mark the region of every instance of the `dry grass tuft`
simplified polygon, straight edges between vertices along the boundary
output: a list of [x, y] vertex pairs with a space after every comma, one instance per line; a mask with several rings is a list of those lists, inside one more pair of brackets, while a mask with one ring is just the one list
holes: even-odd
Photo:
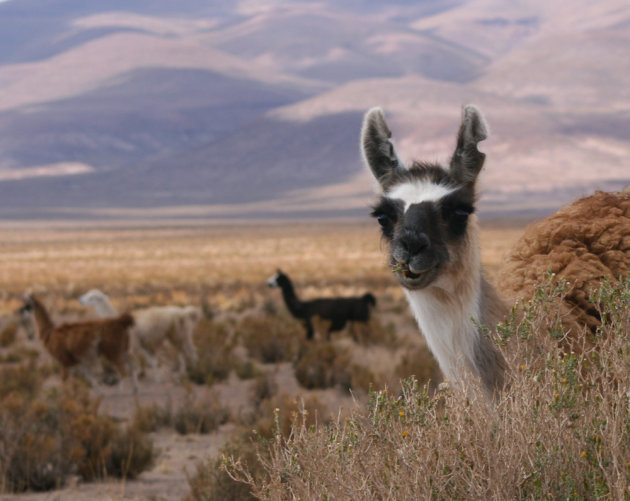
[[386, 391], [372, 392], [367, 408], [346, 419], [339, 419], [327, 426], [313, 427], [296, 419], [289, 437], [279, 432], [263, 458], [265, 474], [251, 472], [235, 459], [227, 463], [231, 475], [249, 485], [257, 499], [443, 499], [628, 499], [630, 495], [630, 377], [630, 277], [620, 284], [605, 283], [596, 298], [603, 324], [597, 335], [596, 348], [581, 346], [581, 351], [567, 352], [559, 348], [558, 311], [553, 309], [554, 298], [563, 291], [562, 285], [541, 288], [533, 302], [520, 306], [502, 327], [501, 336], [505, 355], [512, 368], [509, 387], [491, 404], [474, 385], [466, 389], [453, 388], [433, 395], [412, 379], [405, 381], [400, 395], [390, 395]]
[[193, 341], [198, 353], [198, 360], [196, 366], [188, 368], [188, 376], [190, 380], [198, 384], [211, 385], [215, 382], [227, 378], [235, 363], [233, 352], [235, 344], [230, 327], [227, 323], [221, 323], [204, 317], [198, 324], [193, 336]]
[[184, 498], [188, 501], [208, 501], [222, 499], [230, 499], [246, 500], [255, 499], [248, 485], [235, 479], [225, 467], [226, 459], [230, 457], [249, 472], [253, 479], [261, 479], [266, 476], [264, 465], [270, 460], [269, 453], [274, 435], [288, 438], [292, 428], [292, 424], [298, 422], [307, 427], [314, 428], [327, 411], [315, 396], [303, 401], [281, 395], [264, 400], [259, 407], [259, 417], [253, 425], [236, 434], [222, 447], [218, 458], [208, 460], [199, 464], [195, 475], [189, 478], [190, 495]]
[[146, 435], [134, 428], [123, 429], [109, 417], [98, 413], [99, 402], [91, 399], [86, 386], [75, 380], [61, 391], [52, 390], [41, 395], [41, 385], [37, 385], [35, 390], [30, 386], [15, 388], [0, 398], [0, 420], [3, 432], [0, 436], [0, 486], [3, 492], [21, 492], [27, 490], [48, 490], [62, 486], [68, 474], [75, 473], [85, 480], [99, 479], [109, 475], [131, 478], [149, 467], [155, 455], [151, 442]]
[[299, 323], [285, 314], [280, 314], [273, 316], [268, 315], [260, 316], [247, 316], [237, 325], [237, 332], [251, 357], [264, 363], [274, 363], [292, 360], [296, 356], [300, 340], [304, 337], [303, 329]]

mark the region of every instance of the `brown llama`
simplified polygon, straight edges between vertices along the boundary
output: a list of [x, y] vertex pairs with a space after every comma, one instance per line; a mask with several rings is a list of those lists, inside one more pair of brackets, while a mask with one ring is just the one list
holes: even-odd
[[95, 382], [89, 369], [97, 365], [99, 355], [108, 360], [123, 378], [129, 370], [133, 386], [134, 394], [137, 394], [137, 384], [133, 360], [129, 351], [130, 345], [129, 330], [133, 324], [133, 318], [130, 314], [125, 313], [115, 318], [66, 323], [55, 325], [52, 321], [45, 307], [33, 294], [25, 296], [24, 305], [21, 310], [21, 314], [33, 316], [41, 340], [47, 351], [61, 364], [63, 381], [67, 378], [69, 369], [79, 368], [95, 388]]

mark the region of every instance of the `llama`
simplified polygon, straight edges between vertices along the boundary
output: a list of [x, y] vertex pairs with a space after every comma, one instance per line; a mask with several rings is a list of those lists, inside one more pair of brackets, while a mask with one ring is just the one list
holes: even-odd
[[[380, 224], [383, 236], [389, 243], [389, 259], [393, 272], [404, 290], [417, 322], [445, 377], [456, 383], [463, 381], [468, 370], [478, 377], [489, 394], [502, 388], [507, 363], [491, 341], [482, 333], [482, 326], [494, 326], [506, 316], [508, 306], [484, 276], [480, 261], [478, 223], [475, 214], [476, 180], [486, 158], [476, 145], [488, 137], [488, 128], [480, 111], [473, 105], [464, 106], [455, 150], [448, 167], [416, 161], [408, 169], [400, 160], [390, 139], [391, 134], [381, 109], [373, 107], [365, 116], [361, 138], [363, 158], [377, 182], [381, 197], [371, 213]], [[614, 194], [598, 192], [574, 203], [548, 218], [531, 226], [514, 248], [500, 274], [500, 286], [513, 298], [531, 299], [536, 281], [549, 269], [570, 282], [570, 289], [561, 306], [563, 326], [570, 334], [579, 335], [585, 326], [594, 331], [599, 323], [596, 307], [587, 300], [605, 275], [613, 280], [629, 273], [630, 266], [630, 192]]]
[[310, 317], [316, 316], [331, 321], [327, 334], [328, 340], [331, 333], [342, 330], [348, 322], [353, 321], [368, 323], [370, 314], [370, 307], [376, 306], [376, 299], [371, 293], [367, 293], [360, 297], [322, 298], [305, 301], [299, 301], [290, 278], [279, 269], [276, 274], [269, 278], [267, 284], [271, 287], [281, 287], [283, 298], [288, 309], [294, 317], [303, 321], [305, 326], [307, 339], [313, 339], [314, 332]]
[[62, 380], [67, 379], [69, 369], [80, 368], [95, 389], [96, 384], [91, 374], [90, 370], [101, 356], [110, 362], [123, 378], [128, 370], [132, 380], [134, 395], [138, 393], [133, 360], [129, 352], [129, 330], [134, 322], [133, 317], [127, 313], [114, 318], [70, 323], [63, 323], [55, 326], [43, 304], [33, 294], [24, 296], [24, 305], [21, 310], [21, 315], [32, 317], [42, 342], [47, 351], [62, 365]]
[[446, 379], [456, 384], [463, 382], [468, 371], [479, 377], [484, 388], [490, 393], [502, 388], [507, 363], [492, 342], [482, 331], [482, 325], [496, 325], [505, 315], [508, 307], [485, 277], [481, 266], [477, 218], [475, 214], [476, 180], [486, 156], [478, 150], [477, 144], [488, 137], [487, 125], [479, 110], [473, 105], [464, 106], [455, 150], [448, 167], [416, 161], [408, 169], [400, 160], [390, 139], [392, 135], [380, 108], [372, 108], [365, 116], [361, 136], [363, 158], [378, 183], [380, 197], [371, 214], [380, 224], [383, 237], [389, 244], [389, 262], [395, 276], [402, 287], [418, 324]]
[[[132, 346], [134, 353], [142, 351], [155, 373], [158, 363], [155, 350], [167, 339], [179, 353], [179, 368], [192, 367], [197, 363], [198, 357], [197, 351], [192, 340], [192, 334], [201, 317], [199, 309], [193, 306], [180, 307], [176, 306], [157, 306], [133, 311], [134, 325], [130, 330]], [[79, 298], [81, 304], [92, 306], [100, 317], [108, 317], [115, 316], [117, 312], [106, 294], [97, 289], [92, 289]]]

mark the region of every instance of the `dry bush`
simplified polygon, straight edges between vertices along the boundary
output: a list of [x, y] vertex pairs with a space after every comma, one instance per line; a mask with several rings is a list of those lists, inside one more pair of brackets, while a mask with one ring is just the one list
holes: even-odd
[[28, 363], [24, 364], [4, 366], [0, 368], [0, 400], [15, 392], [29, 400], [35, 397], [40, 391], [44, 376], [38, 369], [35, 360], [30, 359]]
[[227, 422], [230, 416], [228, 409], [221, 404], [218, 394], [211, 392], [201, 400], [195, 400], [189, 393], [180, 407], [172, 414], [173, 426], [177, 432], [183, 435], [191, 433], [207, 434], [215, 430], [221, 425]]
[[0, 331], [0, 348], [5, 348], [13, 344], [17, 338], [17, 334], [19, 327], [17, 322], [8, 322]]
[[218, 458], [211, 458], [202, 463], [198, 464], [196, 474], [188, 479], [191, 492], [185, 499], [189, 501], [234, 500], [246, 500], [255, 499], [251, 492], [250, 486], [231, 477], [225, 467], [226, 458], [231, 458], [248, 471], [252, 477], [261, 481], [266, 474], [263, 464], [269, 461], [269, 448], [274, 436], [288, 437], [293, 423], [299, 422], [302, 426], [313, 427], [326, 411], [319, 401], [314, 397], [302, 402], [284, 395], [265, 400], [259, 408], [260, 416], [254, 424], [241, 432], [233, 435], [221, 449]]
[[348, 329], [353, 339], [358, 343], [369, 345], [377, 344], [392, 348], [397, 347], [398, 343], [395, 326], [393, 324], [383, 325], [375, 316], [366, 324], [355, 322], [351, 322]]
[[347, 390], [351, 389], [367, 391], [372, 387], [381, 387], [384, 383], [382, 376], [378, 376], [368, 367], [353, 362], [348, 349], [336, 345], [330, 342], [310, 342], [303, 345], [300, 356], [294, 363], [295, 377], [301, 385], [308, 389], [320, 389], [338, 387]]
[[152, 440], [145, 432], [134, 426], [129, 426], [114, 435], [110, 443], [110, 453], [106, 460], [105, 469], [108, 475], [114, 476], [120, 478], [132, 479], [144, 471], [150, 468], [154, 463], [157, 453], [154, 449]]
[[329, 342], [311, 342], [303, 346], [301, 354], [294, 364], [295, 376], [299, 383], [307, 389], [326, 388], [338, 386], [347, 389], [351, 388], [352, 379], [350, 357], [346, 349], [340, 348]]
[[442, 380], [442, 376], [439, 367], [437, 363], [427, 346], [416, 346], [408, 350], [404, 353], [400, 362], [395, 369], [395, 373], [399, 380], [407, 379], [412, 376], [422, 385], [430, 382], [434, 386]]
[[583, 346], [581, 351], [567, 352], [559, 348], [558, 311], [553, 309], [555, 295], [562, 294], [562, 287], [541, 289], [532, 303], [520, 306], [502, 327], [503, 351], [511, 367], [509, 387], [490, 404], [478, 387], [454, 388], [432, 395], [412, 380], [405, 381], [400, 395], [388, 395], [386, 391], [372, 393], [367, 409], [344, 420], [340, 419], [326, 427], [317, 428], [296, 422], [288, 439], [278, 435], [264, 458], [265, 475], [251, 473], [235, 460], [227, 466], [232, 476], [248, 483], [257, 499], [557, 499], [629, 499], [630, 491], [630, 278], [619, 285], [604, 284], [596, 299], [603, 323], [597, 334], [596, 349]]
[[255, 406], [259, 406], [263, 401], [271, 398], [278, 392], [278, 386], [272, 374], [265, 372], [255, 378], [252, 390], [252, 399]]
[[274, 363], [292, 360], [296, 355], [300, 339], [304, 338], [303, 329], [298, 322], [286, 315], [266, 316], [247, 316], [237, 325], [237, 332], [248, 351], [249, 356], [264, 363]]
[[132, 421], [132, 427], [144, 432], [154, 432], [163, 427], [172, 427], [173, 419], [172, 405], [169, 399], [167, 406], [160, 406], [156, 404], [141, 406], [137, 408]]
[[0, 398], [0, 489], [9, 492], [21, 492], [27, 490], [48, 490], [62, 486], [68, 474], [77, 473], [85, 480], [101, 478], [107, 475], [121, 475], [130, 477], [144, 470], [151, 464], [154, 455], [151, 441], [139, 431], [122, 430], [111, 418], [98, 414], [98, 402], [91, 399], [87, 388], [75, 380], [61, 391], [52, 390], [41, 396], [40, 385], [34, 391], [30, 386], [18, 387]]
[[188, 376], [190, 380], [198, 384], [204, 384], [211, 385], [215, 382], [227, 378], [234, 365], [234, 358], [233, 354], [234, 342], [231, 335], [229, 326], [225, 323], [220, 323], [210, 319], [204, 318], [198, 324], [193, 336], [193, 341], [198, 353], [198, 360], [195, 366], [188, 368]]

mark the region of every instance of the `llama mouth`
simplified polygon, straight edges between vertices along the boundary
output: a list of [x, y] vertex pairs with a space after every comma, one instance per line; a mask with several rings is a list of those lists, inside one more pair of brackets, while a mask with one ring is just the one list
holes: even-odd
[[434, 278], [437, 267], [429, 267], [422, 270], [412, 271], [407, 264], [398, 262], [397, 262], [392, 265], [392, 270], [402, 285], [408, 288], [416, 289], [424, 287], [430, 283]]

